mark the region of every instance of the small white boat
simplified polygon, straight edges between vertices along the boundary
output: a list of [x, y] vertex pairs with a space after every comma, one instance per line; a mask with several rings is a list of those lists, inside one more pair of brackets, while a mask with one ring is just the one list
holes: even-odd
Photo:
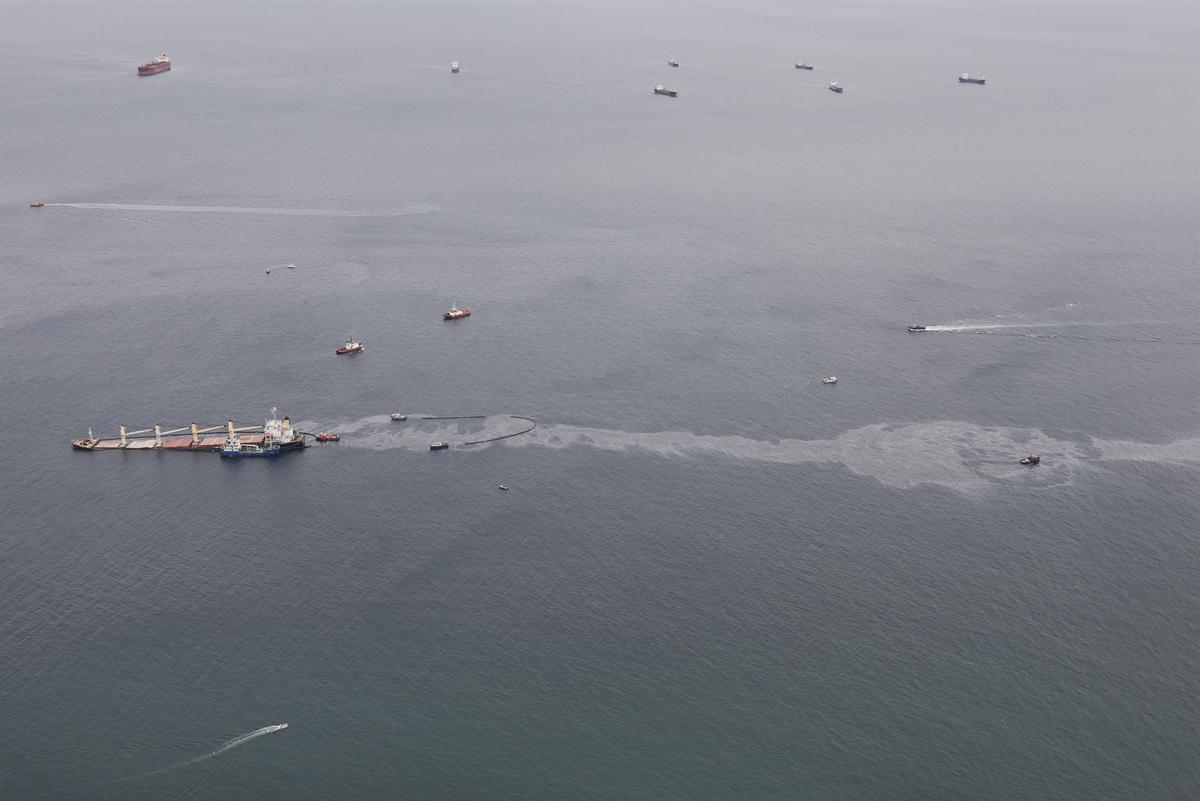
[[835, 376], [827, 376], [829, 377], [822, 378], [821, 381], [822, 384], [830, 385], [838, 383], [838, 378]]
[[843, 93], [843, 88], [835, 81], [831, 81], [829, 86], [829, 90], [835, 93]]
[[408, 418], [408, 416], [399, 412], [394, 412], [390, 414], [390, 419], [394, 421], [406, 421]]
[[460, 72], [460, 67], [458, 61], [452, 61], [450, 67], [452, 73], [456, 74]]
[[508, 486], [503, 484], [498, 484], [497, 488], [502, 491], [509, 491], [509, 487]]

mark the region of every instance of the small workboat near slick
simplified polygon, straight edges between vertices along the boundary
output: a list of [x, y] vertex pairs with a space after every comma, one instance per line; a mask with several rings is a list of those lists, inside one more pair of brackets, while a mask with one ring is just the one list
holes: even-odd
[[390, 414], [390, 419], [393, 421], [398, 421], [402, 422], [407, 420], [408, 416], [399, 412], [394, 412]]
[[456, 305], [452, 304], [451, 308], [442, 315], [443, 320], [453, 320], [465, 318], [471, 316], [471, 311], [467, 309], [459, 309]]
[[365, 344], [361, 342], [348, 339], [343, 347], [336, 349], [335, 354], [342, 355], [351, 354], [361, 352], [365, 350]]
[[450, 447], [448, 442], [439, 440], [436, 440], [430, 443], [430, 451], [434, 451], [445, 450]]
[[321, 432], [315, 435], [315, 439], [319, 442], [336, 442], [340, 441], [340, 434]]
[[1040, 464], [1040, 455], [1032, 454], [1021, 459], [1020, 460], [1020, 464], [1030, 466], [1034, 466]]

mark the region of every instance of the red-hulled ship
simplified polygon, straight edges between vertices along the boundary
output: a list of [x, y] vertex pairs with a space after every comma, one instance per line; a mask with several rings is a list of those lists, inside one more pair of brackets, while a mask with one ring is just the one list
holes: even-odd
[[156, 57], [149, 62], [138, 67], [138, 76], [150, 76], [171, 70], [171, 58], [165, 53]]

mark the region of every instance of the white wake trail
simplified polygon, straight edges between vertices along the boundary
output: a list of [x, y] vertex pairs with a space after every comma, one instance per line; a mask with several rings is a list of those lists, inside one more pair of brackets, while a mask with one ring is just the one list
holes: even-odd
[[49, 203], [45, 205], [81, 209], [150, 212], [245, 214], [292, 216], [342, 217], [389, 217], [428, 213], [440, 208], [432, 204], [416, 203], [400, 209], [363, 210], [318, 209], [226, 206], [170, 205], [105, 203]]
[[208, 753], [144, 774], [144, 777], [161, 774], [173, 770], [207, 760], [231, 750], [259, 737], [287, 728], [288, 723], [280, 723], [266, 726], [251, 732], [240, 735], [224, 743], [216, 749]]

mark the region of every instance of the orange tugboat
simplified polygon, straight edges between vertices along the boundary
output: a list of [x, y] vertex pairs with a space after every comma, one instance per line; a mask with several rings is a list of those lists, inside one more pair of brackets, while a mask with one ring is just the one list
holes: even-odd
[[153, 59], [149, 62], [138, 67], [138, 76], [150, 76], [171, 70], [171, 59], [167, 54], [163, 53]]
[[322, 432], [315, 435], [315, 439], [319, 442], [336, 442], [340, 441], [340, 435], [335, 433], [328, 433]]
[[453, 320], [465, 318], [471, 316], [471, 311], [467, 309], [460, 309], [455, 305], [452, 304], [451, 308], [442, 314], [443, 320]]
[[42, 201], [31, 202], [30, 207], [35, 208], [41, 208], [45, 206], [45, 203]]

